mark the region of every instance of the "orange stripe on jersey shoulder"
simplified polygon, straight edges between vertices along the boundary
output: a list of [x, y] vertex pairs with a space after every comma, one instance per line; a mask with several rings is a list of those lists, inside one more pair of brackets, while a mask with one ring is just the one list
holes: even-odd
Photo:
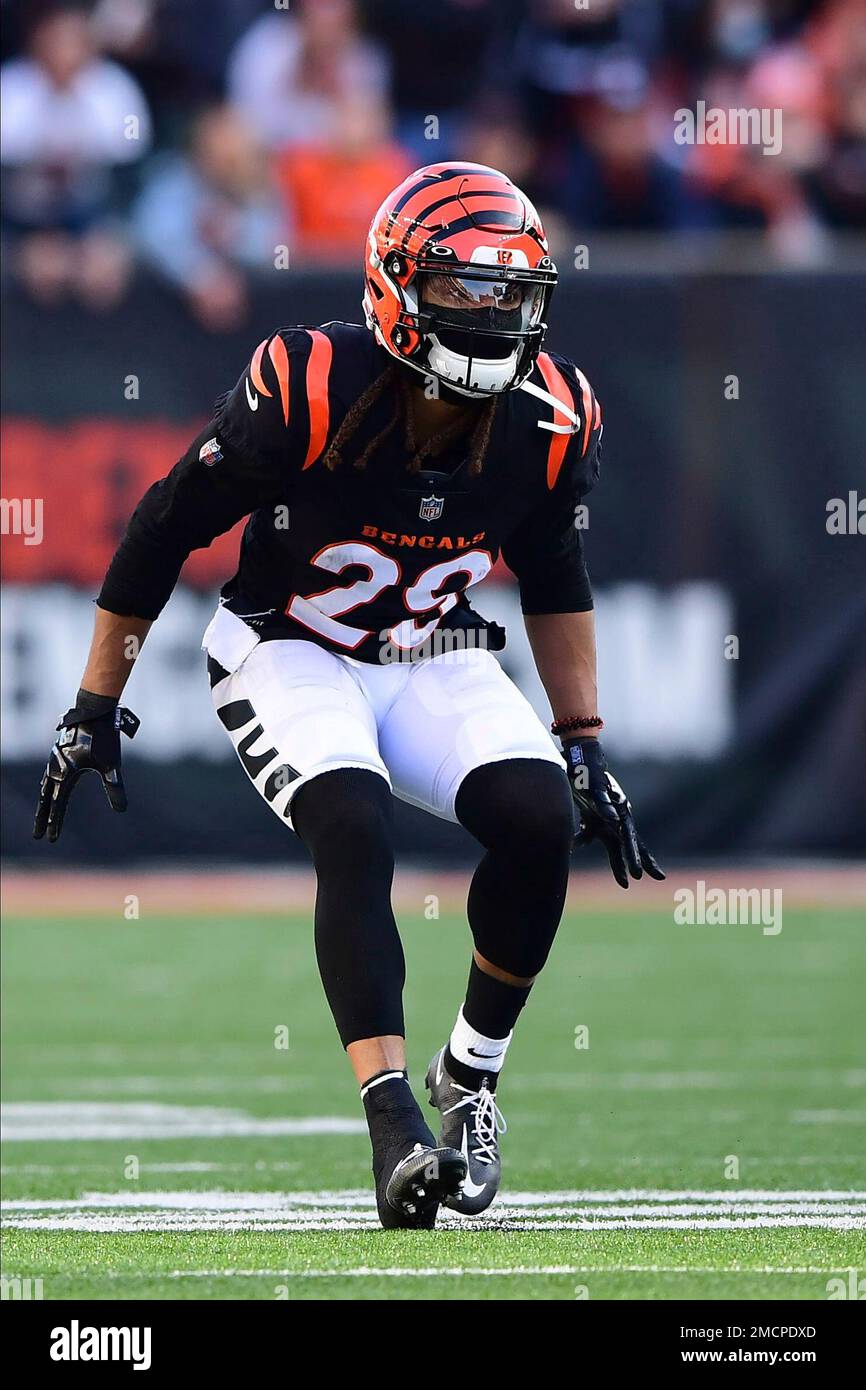
[[289, 387], [289, 378], [290, 366], [288, 354], [285, 344], [281, 336], [277, 334], [271, 340], [269, 348], [269, 356], [276, 372], [279, 388], [285, 424], [288, 425], [290, 396]]
[[[572, 411], [574, 407], [573, 396], [566, 379], [547, 353], [540, 352], [537, 361], [548, 391]], [[557, 480], [572, 435], [552, 433], [549, 449], [547, 468], [547, 484], [549, 489], [553, 488]]]
[[303, 469], [310, 467], [322, 453], [327, 437], [330, 418], [328, 388], [333, 351], [330, 339], [319, 330], [308, 330], [312, 343], [306, 371], [306, 387], [310, 419], [310, 440]]
[[575, 367], [575, 373], [580, 385], [585, 419], [581, 457], [586, 454], [590, 434], [593, 424], [594, 410], [592, 390], [586, 378], [580, 370]]
[[250, 367], [250, 376], [252, 384], [256, 391], [269, 398], [272, 394], [265, 383], [262, 375], [261, 364], [265, 350], [268, 345], [269, 339], [265, 338], [258, 346], [253, 356]]

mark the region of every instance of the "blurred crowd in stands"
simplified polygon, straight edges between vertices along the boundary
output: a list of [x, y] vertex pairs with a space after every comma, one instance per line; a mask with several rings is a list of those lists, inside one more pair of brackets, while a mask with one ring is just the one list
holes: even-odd
[[[554, 253], [566, 261], [597, 233], [651, 232], [682, 240], [745, 228], [762, 235], [773, 260], [783, 265], [826, 264], [833, 231], [866, 228], [866, 0], [438, 0], [434, 6], [403, 0], [97, 0], [87, 5], [0, 0], [4, 24], [2, 83], [2, 233], [8, 271], [38, 300], [51, 304], [73, 294], [96, 309], [118, 303], [137, 262], [149, 265], [185, 296], [198, 320], [217, 332], [243, 320], [249, 275], [288, 260], [292, 266], [356, 262], [372, 212], [387, 191], [417, 166], [455, 157], [501, 167], [535, 199], [549, 226]], [[768, 156], [755, 144], [677, 144], [674, 112], [702, 101], [710, 108], [782, 109], [783, 135], [780, 152]]]

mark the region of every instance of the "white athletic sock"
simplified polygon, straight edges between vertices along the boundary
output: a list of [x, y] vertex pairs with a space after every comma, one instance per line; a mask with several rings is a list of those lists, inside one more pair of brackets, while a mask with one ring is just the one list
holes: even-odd
[[513, 1030], [504, 1039], [492, 1039], [473, 1029], [466, 1020], [461, 1006], [448, 1044], [453, 1057], [462, 1064], [477, 1070], [493, 1073], [498, 1073], [502, 1068], [507, 1050], [513, 1035]]

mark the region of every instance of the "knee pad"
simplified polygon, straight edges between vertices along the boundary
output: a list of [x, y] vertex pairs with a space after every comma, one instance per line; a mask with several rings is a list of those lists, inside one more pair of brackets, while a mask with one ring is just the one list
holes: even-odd
[[459, 821], [488, 849], [506, 849], [521, 856], [569, 856], [575, 829], [573, 801], [565, 769], [539, 759], [515, 759], [484, 765], [468, 774], [459, 790], [455, 808]]
[[293, 822], [298, 835], [310, 851], [318, 870], [340, 864], [348, 875], [384, 865], [393, 868], [393, 799], [386, 781], [378, 774], [364, 769], [342, 768], [321, 774], [299, 790], [293, 806]]

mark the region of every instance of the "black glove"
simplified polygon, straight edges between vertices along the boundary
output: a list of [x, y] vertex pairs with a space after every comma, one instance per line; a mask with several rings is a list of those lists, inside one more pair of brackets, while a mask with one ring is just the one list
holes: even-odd
[[49, 842], [55, 842], [61, 833], [65, 812], [73, 788], [85, 771], [92, 770], [99, 774], [112, 809], [122, 812], [127, 809], [127, 799], [121, 775], [120, 732], [133, 738], [140, 724], [138, 718], [114, 699], [79, 690], [76, 705], [65, 714], [57, 727], [61, 734], [53, 745], [39, 791], [33, 833], [35, 839], [42, 839], [46, 831]]
[[644, 869], [654, 879], [663, 880], [666, 876], [637, 834], [631, 805], [616, 780], [608, 771], [603, 751], [598, 739], [577, 737], [563, 740], [563, 749], [573, 796], [578, 810], [581, 824], [575, 839], [575, 845], [586, 845], [596, 838], [602, 842], [607, 852], [612, 873], [622, 888], [629, 888], [629, 872], [634, 879], [641, 879]]

